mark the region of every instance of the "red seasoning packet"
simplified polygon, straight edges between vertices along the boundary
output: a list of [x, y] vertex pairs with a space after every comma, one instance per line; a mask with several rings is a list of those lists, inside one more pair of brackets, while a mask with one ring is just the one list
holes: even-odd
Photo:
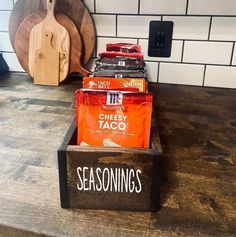
[[136, 58], [142, 60], [143, 60], [143, 54], [141, 53], [131, 53], [115, 51], [109, 51], [107, 52], [99, 53], [99, 56], [101, 59], [105, 57], [112, 58], [120, 57], [127, 58]]
[[83, 89], [76, 92], [76, 107], [78, 130], [78, 134], [77, 141], [78, 145], [97, 146], [97, 147], [102, 146], [140, 148], [149, 148], [150, 132], [151, 124], [152, 102], [153, 95], [150, 93], [118, 91], [90, 90]]
[[136, 44], [124, 43], [108, 43], [110, 44], [106, 44], [106, 51], [116, 51], [132, 53], [142, 53], [141, 46]]

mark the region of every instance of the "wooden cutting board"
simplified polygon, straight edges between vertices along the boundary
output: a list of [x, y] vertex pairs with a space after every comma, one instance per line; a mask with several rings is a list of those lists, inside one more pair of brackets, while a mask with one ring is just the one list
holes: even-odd
[[42, 48], [38, 49], [36, 52], [34, 74], [34, 84], [49, 85], [58, 86], [59, 84], [60, 70], [60, 54], [52, 45], [53, 37], [53, 33], [49, 31], [45, 31], [43, 35], [41, 36], [42, 44]]
[[[82, 61], [82, 65], [85, 65], [89, 60], [93, 52], [95, 43], [95, 29], [93, 21], [91, 16], [88, 10], [80, 0], [58, 0], [56, 5], [55, 14], [60, 13], [64, 14], [72, 20], [75, 24], [77, 28], [81, 35], [82, 43], [82, 49], [84, 49], [83, 54]], [[14, 49], [15, 47], [15, 39], [16, 33], [20, 25], [25, 18], [30, 15], [38, 11], [45, 10], [47, 9], [46, 0], [17, 0], [13, 8], [10, 19], [9, 24], [9, 33], [11, 42]]]
[[[30, 33], [34, 26], [38, 24], [44, 20], [46, 16], [46, 11], [39, 11], [28, 16], [20, 25], [17, 31], [15, 38], [15, 51], [18, 59], [22, 67], [26, 72], [30, 74], [28, 65], [29, 59], [29, 41]], [[73, 21], [69, 19], [66, 15], [62, 14], [57, 14], [56, 19], [60, 25], [64, 26], [67, 30], [70, 36], [71, 47], [70, 54], [69, 73], [78, 72], [84, 76], [86, 76], [90, 73], [84, 69], [81, 62], [83, 52], [81, 36], [76, 27]]]
[[[64, 80], [67, 77], [69, 68], [70, 46], [70, 37], [68, 31], [61, 25], [57, 22], [54, 15], [54, 11], [56, 3], [56, 0], [47, 0], [47, 15], [45, 19], [31, 30], [29, 42], [29, 70], [31, 75], [33, 75], [35, 81], [40, 85], [40, 79], [36, 76], [40, 74], [34, 73], [39, 70], [37, 68], [38, 66], [37, 62], [41, 62], [39, 65], [45, 65], [46, 62], [43, 63], [41, 61], [45, 60], [50, 56], [47, 54], [45, 54], [50, 47], [59, 53], [59, 65], [56, 64], [49, 65], [51, 68], [51, 70], [59, 70], [59, 75], [57, 78], [53, 78], [54, 80], [56, 79], [55, 83], [59, 84], [59, 82]], [[51, 85], [51, 79], [48, 78], [50, 81], [49, 85]], [[52, 66], [59, 67], [59, 69]], [[50, 37], [50, 42], [48, 41]]]

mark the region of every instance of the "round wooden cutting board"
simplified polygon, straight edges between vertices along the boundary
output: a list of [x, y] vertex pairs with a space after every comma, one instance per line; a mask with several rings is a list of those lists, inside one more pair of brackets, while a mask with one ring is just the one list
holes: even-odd
[[[55, 14], [60, 13], [64, 14], [72, 20], [75, 24], [81, 36], [82, 45], [83, 53], [82, 60], [81, 58], [82, 65], [85, 65], [89, 60], [93, 52], [94, 47], [95, 43], [95, 29], [93, 21], [91, 16], [88, 10], [80, 0], [58, 0], [57, 2]], [[15, 4], [12, 11], [9, 23], [9, 33], [12, 46], [15, 50], [15, 38], [18, 28], [25, 18], [34, 13], [41, 10], [46, 10], [47, 8], [46, 0], [18, 0]]]
[[[43, 21], [46, 16], [46, 11], [40, 11], [32, 14], [25, 18], [18, 28], [17, 32], [15, 36], [15, 51], [18, 59], [21, 65], [26, 72], [30, 75], [29, 64], [29, 43], [30, 33], [34, 26], [38, 24]], [[66, 28], [70, 36], [71, 42], [70, 58], [69, 69], [69, 73], [78, 72], [82, 74], [83, 76], [87, 76], [89, 72], [84, 69], [81, 64], [81, 59], [83, 51], [82, 46], [81, 37], [73, 21], [69, 19], [66, 15], [62, 14], [56, 14], [56, 18], [59, 23]], [[32, 77], [35, 76], [31, 74]]]

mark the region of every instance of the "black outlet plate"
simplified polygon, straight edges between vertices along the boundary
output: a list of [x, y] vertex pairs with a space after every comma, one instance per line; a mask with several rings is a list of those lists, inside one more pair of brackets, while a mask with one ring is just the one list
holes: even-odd
[[152, 21], [150, 22], [149, 35], [148, 55], [148, 56], [153, 57], [170, 57], [171, 55], [172, 40], [173, 30], [173, 25], [174, 25], [172, 21]]

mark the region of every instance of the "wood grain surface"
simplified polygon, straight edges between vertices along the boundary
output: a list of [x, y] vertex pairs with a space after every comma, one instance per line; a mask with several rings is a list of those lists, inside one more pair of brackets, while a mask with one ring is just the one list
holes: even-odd
[[[69, 70], [70, 46], [70, 36], [66, 28], [61, 25], [55, 20], [54, 11], [57, 0], [47, 0], [47, 13], [46, 17], [43, 21], [38, 24], [34, 26], [30, 33], [29, 44], [29, 68], [30, 74], [34, 79], [35, 84], [54, 85], [60, 85], [58, 84], [67, 78]], [[51, 70], [59, 71], [59, 75], [57, 72], [55, 75], [56, 77], [48, 78], [53, 75], [53, 73], [47, 74], [43, 74], [39, 71], [45, 67], [49, 67], [48, 73], [50, 70], [50, 66], [51, 66]], [[52, 63], [54, 59], [46, 51], [51, 51], [55, 56], [59, 53], [59, 64], [55, 63], [56, 64], [48, 65], [49, 62]], [[50, 33], [50, 39], [48, 38]], [[43, 78], [46, 77], [46, 79]]]
[[[38, 24], [44, 20], [46, 16], [46, 11], [39, 11], [30, 15], [26, 18], [23, 21], [19, 26], [15, 38], [15, 51], [18, 59], [21, 65], [26, 72], [29, 73], [29, 66], [28, 68], [29, 60], [29, 41], [30, 33], [34, 26]], [[82, 42], [81, 36], [76, 27], [74, 23], [70, 18], [63, 14], [57, 14], [56, 17], [57, 22], [66, 28], [70, 36], [71, 47], [70, 54], [69, 72], [72, 73], [77, 72], [81, 73], [84, 77], [90, 73], [84, 69], [81, 62], [83, 57], [83, 53], [84, 49], [82, 47], [83, 43]]]
[[81, 210], [67, 210], [60, 208], [58, 176], [56, 151], [60, 145], [74, 115], [74, 91], [81, 85], [76, 81], [71, 81], [59, 87], [36, 86], [32, 84], [29, 77], [23, 74], [8, 74], [0, 77], [0, 183], [1, 187], [0, 198], [0, 237], [37, 236], [82, 237], [101, 236], [133, 237], [186, 236], [212, 236], [233, 237], [236, 233], [236, 154], [236, 90], [168, 85], [155, 85], [151, 88], [156, 92], [157, 97], [155, 101], [158, 123], [164, 154], [162, 166], [163, 178], [161, 192], [161, 209], [156, 214], [152, 213]]
[[45, 31], [41, 37], [41, 41], [42, 41], [41, 45], [42, 47], [35, 51], [35, 55], [34, 76], [34, 84], [49, 85], [58, 86], [60, 81], [60, 52], [55, 49], [52, 45], [53, 33], [49, 31]]
[[[160, 162], [162, 151], [156, 121], [152, 118], [151, 139], [151, 149], [130, 148], [100, 147], [89, 147], [77, 146], [77, 136], [76, 119], [74, 119], [66, 134], [63, 142], [58, 152], [58, 162], [60, 186], [60, 192], [61, 206], [64, 208], [81, 208], [92, 209], [136, 211], [157, 211], [160, 207], [159, 203], [160, 177]], [[82, 168], [86, 167], [93, 170], [93, 175], [98, 186], [98, 178], [96, 168], [109, 172], [121, 172], [121, 170], [129, 173], [121, 175], [124, 180], [130, 172], [135, 172], [135, 176], [130, 177], [133, 183], [127, 184], [126, 189], [121, 180], [117, 182], [113, 180], [115, 186], [106, 191], [94, 191], [77, 190], [78, 179], [77, 168]], [[112, 183], [112, 181], [107, 181], [107, 175], [103, 182], [103, 187]], [[140, 191], [136, 192], [135, 190], [131, 191], [133, 184], [137, 191], [140, 187]], [[137, 175], [136, 170], [139, 170]], [[120, 187], [123, 191], [120, 192]]]
[[[158, 204], [158, 195], [156, 198], [155, 206], [153, 205], [151, 191], [152, 193], [152, 178], [154, 178], [152, 174], [153, 162], [153, 158], [151, 154], [139, 154], [135, 155], [115, 152], [101, 152], [94, 153], [90, 151], [79, 152], [70, 148], [67, 154], [68, 183], [69, 201], [70, 208], [80, 207], [78, 208], [100, 209], [123, 210], [137, 210], [142, 211], [153, 210], [157, 210]], [[115, 168], [124, 169], [124, 170], [137, 169], [142, 170], [142, 173], [139, 178], [142, 185], [142, 191], [140, 194], [136, 193], [122, 192], [119, 193], [115, 192], [104, 192], [88, 191], [90, 192], [83, 191], [79, 192], [77, 189], [78, 178], [76, 170], [77, 167], [93, 167], [94, 171], [95, 171], [97, 166], [102, 170], [106, 168], [115, 170]], [[104, 183], [105, 186], [108, 183]], [[158, 186], [154, 188], [158, 189]], [[96, 177], [95, 172], [94, 177]]]
[[[75, 24], [82, 37], [82, 47], [84, 51], [82, 59], [82, 65], [85, 65], [89, 60], [93, 52], [95, 43], [95, 27], [91, 16], [87, 8], [86, 8], [81, 0], [58, 0], [57, 2], [55, 14], [61, 13], [64, 14], [72, 20]], [[14, 5], [10, 18], [9, 25], [9, 32], [11, 43], [13, 48], [15, 48], [15, 39], [16, 33], [20, 25], [25, 18], [37, 11], [45, 10], [47, 9], [46, 0], [18, 0]]]

